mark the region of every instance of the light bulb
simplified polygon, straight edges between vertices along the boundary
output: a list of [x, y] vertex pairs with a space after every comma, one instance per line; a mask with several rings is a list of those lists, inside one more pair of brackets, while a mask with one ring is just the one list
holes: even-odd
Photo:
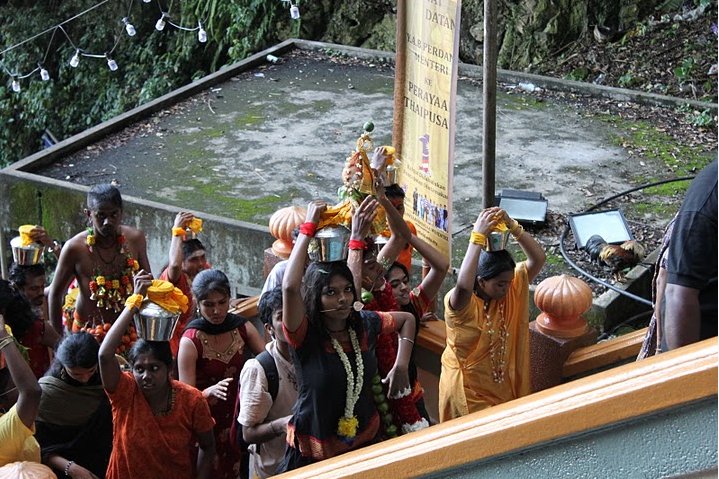
[[12, 84], [12, 90], [17, 93], [19, 93], [21, 90], [21, 86], [18, 80], [17, 79], [13, 79]]
[[79, 65], [80, 57], [80, 51], [78, 48], [70, 61], [70, 66], [74, 68], [75, 68]]
[[118, 66], [114, 59], [110, 58], [111, 57], [106, 56], [107, 60], [107, 64], [108, 66], [111, 71], [115, 71], [118, 70]]
[[152, 1], [150, 0], [143, 0], [144, 3], [149, 3]]
[[156, 30], [161, 31], [163, 30], [166, 24], [165, 19], [166, 15], [167, 14], [163, 13], [159, 20], [157, 21], [155, 26]]
[[290, 10], [291, 19], [296, 20], [300, 18], [300, 12], [299, 8], [295, 5], [291, 5]]
[[199, 23], [198, 40], [201, 43], [206, 43], [207, 41], [207, 34], [201, 23]]
[[45, 68], [41, 67], [40, 72], [41, 79], [44, 81], [46, 81], [50, 80], [50, 76], [49, 72]]
[[136, 30], [134, 26], [130, 23], [128, 18], [126, 17], [122, 19], [122, 20], [125, 25], [126, 33], [127, 31], [128, 36], [135, 36], [136, 34]]

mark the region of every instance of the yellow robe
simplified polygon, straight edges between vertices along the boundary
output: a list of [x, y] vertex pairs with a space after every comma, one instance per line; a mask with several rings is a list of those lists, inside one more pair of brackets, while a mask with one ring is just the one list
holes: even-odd
[[37, 462], [41, 461], [40, 447], [34, 436], [34, 425], [31, 430], [21, 420], [14, 405], [8, 412], [0, 417], [0, 466], [4, 466], [9, 463], [22, 461]]
[[[453, 310], [449, 304], [450, 290], [445, 297], [446, 346], [441, 359], [442, 366], [439, 387], [439, 413], [441, 422], [468, 414], [527, 395], [530, 391], [528, 312], [529, 295], [526, 263], [519, 263], [516, 267], [513, 281], [505, 298], [501, 302], [491, 301], [489, 313], [491, 327], [494, 331], [493, 340], [499, 341], [499, 323], [503, 315], [507, 326], [506, 350], [504, 356], [504, 380], [499, 383], [493, 381], [493, 368], [489, 347], [490, 336], [486, 322], [483, 300], [473, 294], [468, 304], [462, 310]], [[501, 357], [495, 352], [495, 370]]]

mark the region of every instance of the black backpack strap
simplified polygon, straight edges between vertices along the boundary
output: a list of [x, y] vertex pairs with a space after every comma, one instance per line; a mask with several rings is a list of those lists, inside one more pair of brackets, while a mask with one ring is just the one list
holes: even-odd
[[264, 370], [268, 384], [268, 391], [272, 398], [273, 402], [274, 402], [277, 396], [279, 387], [279, 376], [275, 360], [269, 352], [266, 350], [259, 354], [256, 358]]

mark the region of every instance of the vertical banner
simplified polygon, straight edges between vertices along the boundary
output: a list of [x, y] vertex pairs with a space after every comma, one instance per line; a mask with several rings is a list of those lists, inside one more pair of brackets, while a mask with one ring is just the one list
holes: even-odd
[[400, 107], [402, 111], [395, 114], [402, 126], [394, 131], [402, 134], [393, 140], [399, 151], [402, 162], [397, 181], [405, 191], [405, 217], [414, 223], [418, 235], [449, 258], [451, 254], [451, 238], [452, 170], [454, 150], [459, 27], [461, 1], [457, 0], [400, 0], [404, 8], [398, 8], [398, 24], [397, 60], [403, 63], [397, 65], [398, 77], [395, 90], [395, 108]]

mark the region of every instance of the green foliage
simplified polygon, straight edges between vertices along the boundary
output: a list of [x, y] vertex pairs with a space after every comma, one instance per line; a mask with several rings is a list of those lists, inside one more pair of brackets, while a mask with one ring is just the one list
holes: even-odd
[[[217, 70], [226, 64], [244, 59], [249, 55], [289, 36], [293, 27], [285, 4], [279, 1], [253, 0], [187, 0], [170, 4], [169, 13], [172, 23], [192, 28], [201, 21], [208, 34], [208, 43], [198, 43], [196, 31], [180, 31], [168, 25], [161, 33], [153, 29], [159, 13], [156, 3], [133, 2], [130, 18], [138, 33], [133, 37], [127, 36], [120, 20], [128, 14], [126, 2], [110, 2], [75, 20], [64, 25], [70, 38], [85, 51], [103, 54], [118, 40], [112, 56], [119, 66], [118, 72], [110, 72], [104, 58], [82, 58], [77, 68], [69, 67], [69, 60], [76, 50], [58, 30], [48, 48], [51, 34], [44, 35], [1, 56], [0, 60], [10, 72], [29, 73], [49, 50], [44, 64], [53, 79], [43, 83], [37, 74], [21, 81], [22, 90], [19, 94], [12, 91], [7, 75], [0, 75], [0, 122], [5, 126], [0, 132], [0, 166], [5, 166], [37, 151], [41, 146], [40, 136], [47, 128], [59, 139], [64, 139]], [[0, 36], [4, 47], [18, 43], [94, 5], [90, 0], [69, 0], [61, 2], [17, 2], [3, 6], [3, 20], [0, 24]]]
[[711, 128], [715, 126], [716, 122], [716, 118], [711, 114], [710, 110], [704, 110], [702, 111], [695, 111], [691, 112], [688, 116], [688, 120], [693, 126], [703, 128]]
[[618, 80], [618, 84], [622, 87], [627, 88], [634, 86], [638, 83], [638, 78], [634, 76], [633, 72], [629, 71], [621, 75]]
[[685, 83], [688, 79], [690, 79], [695, 69], [696, 63], [693, 57], [688, 57], [683, 59], [682, 64], [678, 67], [674, 68], [674, 74], [679, 82], [681, 84]]
[[565, 75], [565, 79], [579, 81], [585, 81], [589, 75], [589, 71], [588, 68], [582, 66], [574, 69], [569, 74]]

